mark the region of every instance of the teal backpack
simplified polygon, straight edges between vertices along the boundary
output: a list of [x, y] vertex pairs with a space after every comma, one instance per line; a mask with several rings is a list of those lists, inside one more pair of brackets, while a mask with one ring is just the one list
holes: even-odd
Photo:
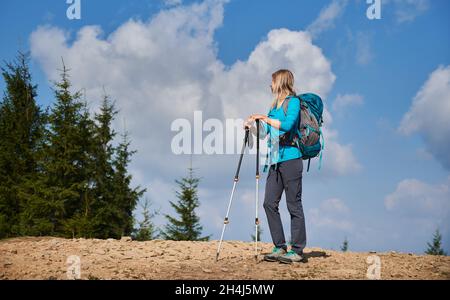
[[323, 121], [323, 104], [322, 100], [318, 95], [311, 93], [306, 93], [293, 96], [289, 96], [283, 103], [283, 110], [286, 115], [290, 98], [298, 98], [301, 105], [299, 123], [296, 128], [296, 130], [292, 130], [290, 133], [286, 133], [280, 136], [280, 144], [295, 146], [301, 150], [303, 160], [308, 160], [308, 164], [307, 171], [309, 171], [310, 163], [311, 159], [320, 155], [319, 162], [319, 170], [321, 169], [322, 161], [322, 154], [324, 147], [324, 140], [321, 128]]

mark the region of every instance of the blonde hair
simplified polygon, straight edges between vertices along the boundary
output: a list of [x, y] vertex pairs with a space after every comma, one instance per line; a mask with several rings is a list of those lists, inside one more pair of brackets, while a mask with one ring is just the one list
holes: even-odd
[[294, 77], [291, 71], [285, 69], [281, 69], [272, 74], [272, 93], [276, 96], [271, 106], [272, 109], [277, 105], [277, 101], [282, 99], [290, 95], [295, 95], [294, 84]]

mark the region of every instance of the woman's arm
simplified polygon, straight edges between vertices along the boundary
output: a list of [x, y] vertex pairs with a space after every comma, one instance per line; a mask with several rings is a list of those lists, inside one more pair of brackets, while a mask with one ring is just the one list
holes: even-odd
[[[257, 135], [256, 132], [256, 126], [253, 126], [255, 120], [251, 115], [244, 123], [244, 128], [249, 128], [251, 133], [255, 136]], [[268, 124], [264, 123], [265, 122], [260, 122], [259, 127], [259, 137], [262, 139], [264, 139], [269, 132]]]
[[289, 102], [285, 120], [281, 121], [279, 129], [280, 129], [286, 132], [290, 132], [295, 125], [299, 115], [300, 109], [300, 100], [297, 98], [291, 98]]
[[254, 114], [249, 117], [253, 120], [257, 120], [258, 119], [266, 123], [266, 127], [268, 125], [273, 127], [277, 129], [281, 128], [280, 127], [280, 121], [276, 119], [272, 119], [267, 117], [267, 116], [260, 114]]
[[268, 118], [267, 116], [263, 119], [262, 119], [266, 124], [276, 129], [279, 129], [281, 124], [281, 123], [278, 119], [274, 119]]
[[300, 109], [300, 101], [296, 98], [291, 98], [289, 103], [288, 108], [286, 115], [286, 119], [282, 121], [275, 119], [268, 118], [267, 116], [260, 114], [255, 114], [251, 116], [254, 120], [259, 119], [276, 129], [280, 129], [286, 132], [289, 132], [295, 124], [295, 122], [298, 117]]

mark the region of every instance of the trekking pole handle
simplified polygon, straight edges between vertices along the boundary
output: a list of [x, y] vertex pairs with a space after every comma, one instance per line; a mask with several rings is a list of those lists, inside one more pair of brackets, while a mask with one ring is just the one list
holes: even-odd
[[249, 128], [245, 128], [245, 132], [244, 139], [241, 151], [239, 160], [237, 169], [235, 174], [234, 181], [237, 182], [239, 177], [239, 174], [243, 157], [245, 149], [248, 143], [249, 135]]

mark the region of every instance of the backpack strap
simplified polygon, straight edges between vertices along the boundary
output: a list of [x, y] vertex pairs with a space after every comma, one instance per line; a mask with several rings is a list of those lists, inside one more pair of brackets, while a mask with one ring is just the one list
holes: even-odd
[[263, 173], [267, 173], [266, 172], [268, 168], [269, 150], [266, 154], [265, 162], [263, 170]]
[[321, 148], [319, 161], [319, 165], [318, 169], [320, 170], [322, 165], [322, 155], [324, 147], [324, 139], [323, 134], [320, 126], [319, 128], [320, 132], [321, 144]]
[[287, 115], [287, 112], [289, 101], [291, 97], [286, 98], [283, 102], [282, 107], [285, 115]]
[[287, 112], [289, 101], [291, 98], [297, 98], [301, 101], [300, 97], [299, 97], [295, 95], [290, 95], [288, 96], [287, 96], [285, 100], [284, 100], [282, 105], [284, 113], [285, 113], [286, 116], [287, 114]]

